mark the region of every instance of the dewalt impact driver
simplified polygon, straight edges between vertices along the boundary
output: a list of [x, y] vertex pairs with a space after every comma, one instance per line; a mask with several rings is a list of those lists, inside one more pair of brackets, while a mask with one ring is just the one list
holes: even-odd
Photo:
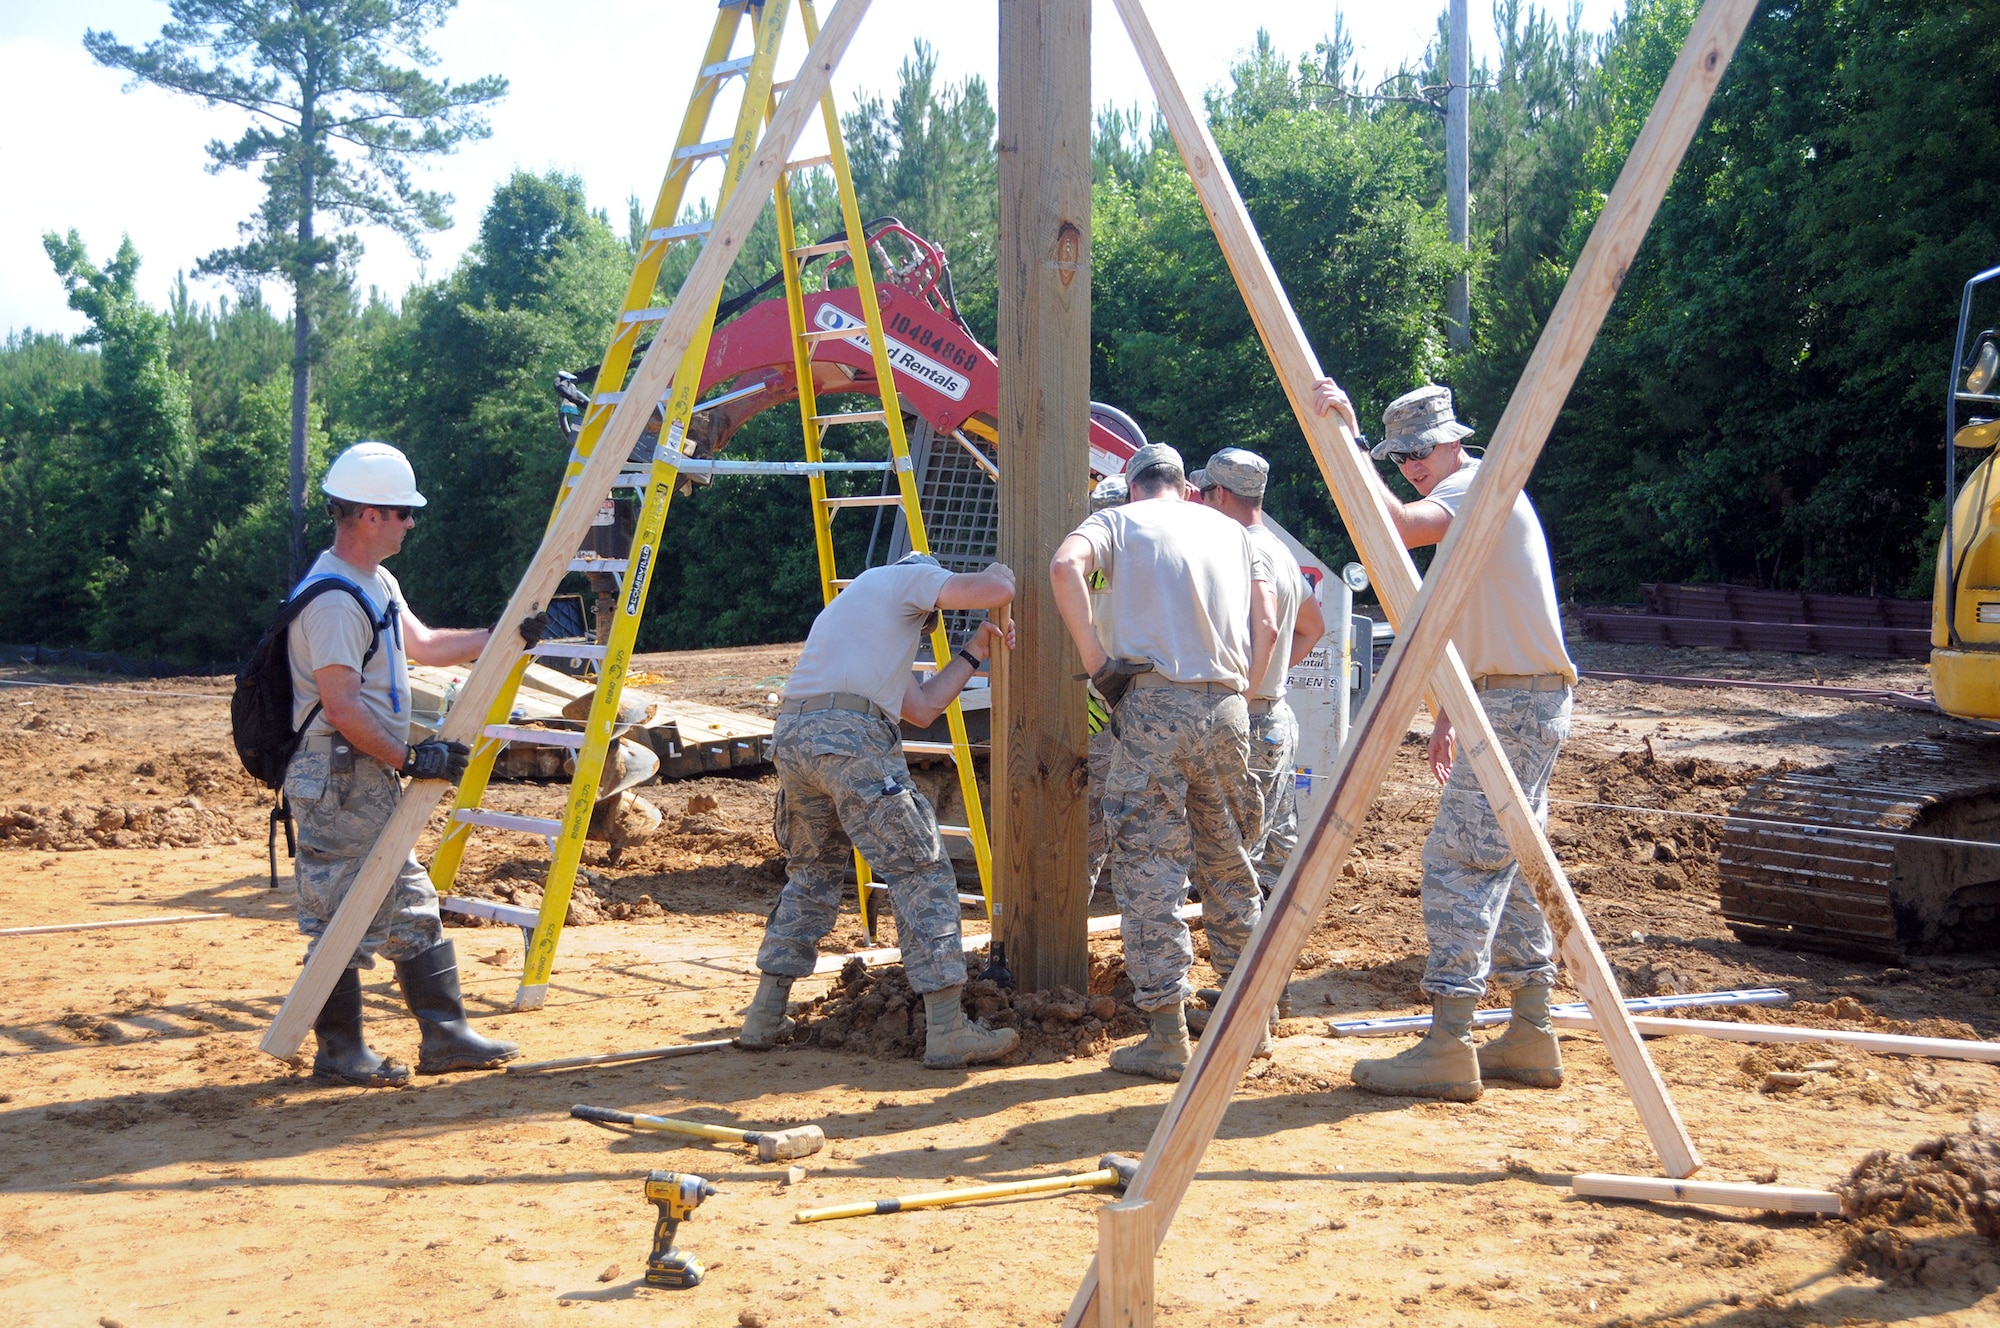
[[675, 1289], [692, 1288], [702, 1281], [705, 1270], [699, 1259], [673, 1247], [679, 1223], [688, 1219], [704, 1200], [718, 1193], [714, 1184], [697, 1175], [657, 1170], [648, 1173], [644, 1190], [645, 1197], [656, 1205], [657, 1217], [644, 1280], [647, 1286]]

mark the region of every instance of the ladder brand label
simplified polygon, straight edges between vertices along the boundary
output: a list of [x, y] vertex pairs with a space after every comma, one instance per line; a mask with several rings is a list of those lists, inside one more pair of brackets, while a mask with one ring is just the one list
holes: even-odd
[[637, 560], [631, 570], [628, 596], [625, 608], [626, 616], [636, 617], [639, 612], [641, 594], [644, 587], [652, 553], [652, 547], [643, 547]]
[[[889, 335], [887, 339], [888, 358], [893, 369], [903, 375], [920, 381], [933, 390], [955, 401], [963, 400], [970, 386], [970, 378]], [[925, 348], [963, 368], [970, 369], [977, 360], [970, 350], [950, 341], [939, 342], [933, 334], [902, 314], [886, 321], [887, 329], [914, 335], [930, 343]], [[815, 312], [814, 321], [820, 330], [833, 331], [854, 328], [858, 334], [844, 339], [864, 349], [870, 349], [864, 321], [826, 302]]]

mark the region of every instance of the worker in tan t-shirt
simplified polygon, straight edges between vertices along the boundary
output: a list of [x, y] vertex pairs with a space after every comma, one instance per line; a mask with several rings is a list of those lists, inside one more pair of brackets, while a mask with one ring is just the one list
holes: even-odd
[[[1103, 799], [1109, 850], [1103, 872], [1121, 908], [1126, 969], [1152, 1025], [1143, 1043], [1113, 1051], [1113, 1070], [1177, 1081], [1191, 1058], [1185, 1014], [1192, 949], [1188, 928], [1176, 913], [1191, 879], [1200, 891], [1212, 965], [1226, 979], [1261, 914], [1261, 898], [1248, 850], [1261, 825], [1261, 800], [1249, 768], [1248, 690], [1270, 661], [1277, 639], [1270, 569], [1239, 524], [1187, 499], [1184, 467], [1175, 449], [1151, 443], [1127, 462], [1129, 503], [1095, 513], [1060, 544], [1049, 569], [1056, 602], [1093, 682], [1111, 706], [1114, 747]], [[1109, 580], [1107, 648], [1092, 620], [1088, 577], [1101, 570]]]
[[[1370, 1091], [1467, 1101], [1480, 1096], [1484, 1078], [1508, 1079], [1539, 1088], [1561, 1085], [1561, 1059], [1547, 1010], [1555, 971], [1553, 935], [1469, 766], [1454, 763], [1452, 719], [1440, 713], [1428, 748], [1432, 771], [1443, 787], [1438, 815], [1423, 851], [1422, 903], [1430, 954], [1422, 987], [1433, 997], [1433, 1028], [1416, 1046], [1392, 1058], [1356, 1062], [1355, 1084]], [[1479, 585], [1452, 634], [1486, 714], [1538, 819], [1547, 823], [1547, 792], [1561, 744], [1568, 735], [1576, 670], [1565, 649], [1547, 541], [1526, 493], [1517, 496], [1500, 542], [1478, 573]], [[1370, 456], [1394, 462], [1421, 498], [1405, 504], [1375, 477], [1391, 519], [1407, 548], [1441, 542], [1477, 474], [1478, 460], [1465, 455], [1461, 441], [1473, 432], [1454, 418], [1450, 390], [1432, 385], [1398, 397], [1384, 413], [1385, 436]], [[1490, 978], [1513, 989], [1513, 1015], [1505, 1035], [1475, 1049], [1470, 1023]], [[1321, 413], [1336, 412], [1354, 429], [1352, 406], [1333, 380], [1321, 380], [1315, 394]]]
[[893, 908], [905, 977], [925, 1002], [927, 1027], [924, 1063], [929, 1068], [956, 1068], [996, 1060], [1017, 1045], [1018, 1033], [967, 1022], [961, 1005], [965, 974], [956, 873], [945, 850], [933, 809], [909, 778], [897, 720], [926, 728], [937, 720], [994, 649], [1012, 646], [1012, 626], [987, 619], [926, 683], [916, 681], [911, 670], [920, 643], [940, 609], [1000, 609], [1015, 597], [1012, 571], [998, 562], [977, 573], [948, 573], [928, 554], [913, 553], [893, 565], [866, 570], [840, 591], [816, 619], [788, 682], [770, 745], [780, 782], [773, 833], [787, 857], [787, 882], [769, 918], [757, 959], [761, 981], [737, 1042], [746, 1049], [766, 1050], [785, 1039], [793, 1025], [786, 1008], [792, 982], [813, 972], [820, 939], [833, 928], [852, 854], [858, 849], [881, 880]]

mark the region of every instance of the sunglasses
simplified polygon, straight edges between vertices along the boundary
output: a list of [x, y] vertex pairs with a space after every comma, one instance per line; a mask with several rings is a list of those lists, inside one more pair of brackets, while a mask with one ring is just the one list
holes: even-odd
[[373, 505], [377, 511], [395, 518], [400, 521], [411, 521], [415, 509], [410, 506], [387, 506]]
[[1401, 447], [1390, 450], [1384, 454], [1385, 458], [1396, 464], [1400, 465], [1412, 460], [1421, 460], [1427, 458], [1435, 450], [1436, 444], [1431, 442], [1419, 442], [1405, 448]]

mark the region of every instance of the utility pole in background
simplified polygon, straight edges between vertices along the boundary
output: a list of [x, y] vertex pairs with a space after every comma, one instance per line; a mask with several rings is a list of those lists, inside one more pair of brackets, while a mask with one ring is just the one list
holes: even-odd
[[[1468, 141], [1468, 95], [1469, 69], [1468, 0], [1449, 0], [1448, 87], [1446, 109], [1446, 185], [1448, 225], [1452, 242], [1463, 250], [1469, 248], [1468, 188], [1469, 184]], [[1462, 273], [1453, 278], [1447, 294], [1448, 339], [1452, 350], [1469, 349], [1469, 273]]]

